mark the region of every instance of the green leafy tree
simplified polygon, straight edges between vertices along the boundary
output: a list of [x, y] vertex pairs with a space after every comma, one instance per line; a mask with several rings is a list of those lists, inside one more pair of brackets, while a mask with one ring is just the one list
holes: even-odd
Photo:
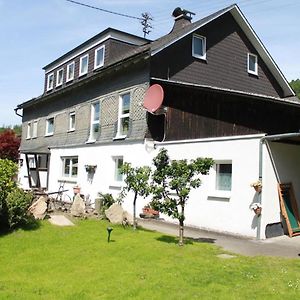
[[292, 80], [290, 83], [291, 86], [295, 92], [298, 98], [300, 99], [300, 79], [295, 79], [297, 80]]
[[201, 181], [199, 177], [200, 174], [204, 175], [208, 174], [209, 170], [214, 163], [211, 158], [197, 158], [189, 162], [186, 160], [170, 160], [166, 149], [161, 149], [158, 155], [153, 160], [155, 168], [152, 178], [152, 192], [154, 196], [150, 205], [155, 209], [170, 216], [179, 221], [179, 245], [183, 245], [185, 212], [185, 208], [191, 190], [197, 188], [201, 185]]
[[148, 183], [150, 176], [151, 171], [149, 167], [145, 166], [141, 167], [135, 167], [137, 168], [132, 167], [130, 163], [125, 163], [122, 167], [122, 172], [125, 176], [124, 180], [126, 184], [122, 191], [122, 197], [124, 197], [125, 196], [127, 192], [131, 191], [134, 193], [133, 206], [133, 228], [136, 229], [136, 205], [137, 197], [140, 196], [144, 198], [148, 196], [150, 192], [150, 187]]
[[14, 179], [16, 179], [15, 178], [17, 174], [18, 168], [17, 164], [10, 160], [6, 159], [0, 159], [0, 227], [7, 227], [8, 225], [8, 216], [7, 205], [6, 200], [9, 193], [15, 189], [17, 185]]

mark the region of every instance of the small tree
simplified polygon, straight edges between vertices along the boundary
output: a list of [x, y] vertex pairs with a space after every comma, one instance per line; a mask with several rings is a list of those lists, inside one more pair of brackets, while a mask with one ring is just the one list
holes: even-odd
[[191, 189], [195, 189], [201, 185], [201, 181], [198, 176], [199, 174], [206, 175], [213, 164], [213, 160], [210, 158], [197, 158], [188, 162], [185, 160], [170, 160], [166, 149], [161, 149], [158, 155], [152, 160], [156, 169], [153, 173], [152, 180], [152, 192], [154, 196], [151, 205], [156, 209], [179, 221], [179, 245], [183, 245], [185, 212], [185, 208]]
[[122, 193], [123, 197], [126, 195], [126, 192], [132, 191], [134, 192], [133, 207], [133, 228], [136, 229], [136, 201], [138, 196], [144, 197], [144, 198], [148, 196], [150, 192], [150, 188], [148, 183], [150, 176], [150, 172], [151, 174], [150, 168], [146, 166], [133, 168], [130, 163], [125, 163], [122, 167], [122, 172], [125, 176], [124, 182], [125, 180], [126, 185], [123, 189]]
[[17, 162], [19, 157], [19, 154], [20, 138], [16, 136], [15, 132], [11, 129], [7, 129], [0, 133], [0, 158], [5, 159], [9, 159], [15, 162]]

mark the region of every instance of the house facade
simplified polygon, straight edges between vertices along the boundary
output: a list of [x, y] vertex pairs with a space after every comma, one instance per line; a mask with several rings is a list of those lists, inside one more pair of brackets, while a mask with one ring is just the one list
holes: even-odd
[[[62, 185], [72, 195], [72, 187], [79, 184], [82, 193], [93, 201], [99, 193], [111, 193], [116, 196], [120, 193], [123, 183], [120, 168], [125, 160], [134, 166], [149, 165], [162, 147], [168, 149], [171, 159], [192, 159], [198, 157], [211, 157], [216, 162], [209, 175], [203, 176], [201, 187], [192, 192], [186, 210], [186, 224], [207, 229], [260, 238], [264, 238], [269, 227], [282, 221], [277, 188], [278, 182], [293, 182], [296, 194], [300, 192], [300, 185], [296, 182], [300, 172], [297, 167], [300, 138], [300, 105], [284, 76], [249, 24], [237, 5], [233, 5], [193, 23], [187, 11], [179, 9], [174, 10], [175, 23], [170, 33], [154, 41], [150, 41], [124, 32], [109, 28], [59, 58], [45, 67], [45, 89], [42, 95], [18, 105], [16, 112], [22, 111], [23, 133], [20, 151], [23, 162], [19, 175], [19, 179], [24, 188], [43, 188], [54, 192]], [[151, 113], [143, 107], [144, 96], [149, 87], [155, 84], [161, 85], [164, 95], [161, 109]], [[257, 217], [249, 207], [254, 203], [261, 203], [263, 213]], [[258, 179], [262, 180], [263, 188], [261, 193], [256, 193], [250, 184]], [[124, 203], [125, 209], [132, 211], [132, 198], [129, 194]], [[150, 199], [140, 199], [136, 205], [139, 212]]]

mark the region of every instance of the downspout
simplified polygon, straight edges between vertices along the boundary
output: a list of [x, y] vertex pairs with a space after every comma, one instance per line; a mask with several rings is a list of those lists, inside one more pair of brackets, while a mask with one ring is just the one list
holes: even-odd
[[[259, 179], [262, 183], [262, 174], [263, 154], [263, 144], [268, 141], [274, 141], [283, 139], [288, 138], [296, 137], [300, 137], [300, 132], [296, 132], [298, 133], [288, 133], [273, 135], [265, 136], [260, 139], [259, 148]], [[256, 239], [260, 240], [261, 238], [261, 215], [259, 215], [258, 218]], [[273, 166], [277, 181], [278, 182], [280, 181], [279, 178], [278, 174], [275, 168], [274, 162], [272, 161]], [[261, 191], [258, 195], [258, 203], [262, 204], [262, 193]], [[268, 144], [266, 144], [267, 146], [268, 148]]]

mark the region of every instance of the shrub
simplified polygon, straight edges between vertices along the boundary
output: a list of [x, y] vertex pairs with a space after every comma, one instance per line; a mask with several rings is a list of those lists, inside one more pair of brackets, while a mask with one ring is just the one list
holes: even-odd
[[6, 199], [8, 195], [12, 190], [16, 188], [17, 185], [14, 179], [16, 177], [18, 168], [17, 164], [7, 159], [0, 159], [0, 227], [7, 226], [8, 226], [8, 219], [7, 210]]
[[26, 192], [20, 188], [15, 188], [14, 190], [9, 193], [6, 200], [7, 210], [8, 220], [8, 224], [10, 228], [14, 228], [18, 226], [24, 225], [31, 219], [29, 214], [28, 213], [28, 209], [32, 202], [33, 198], [33, 194], [29, 192]]
[[103, 216], [105, 216], [105, 210], [106, 210], [113, 204], [117, 202], [113, 197], [112, 194], [108, 193], [99, 193], [99, 197], [101, 202], [100, 209], [100, 214]]

